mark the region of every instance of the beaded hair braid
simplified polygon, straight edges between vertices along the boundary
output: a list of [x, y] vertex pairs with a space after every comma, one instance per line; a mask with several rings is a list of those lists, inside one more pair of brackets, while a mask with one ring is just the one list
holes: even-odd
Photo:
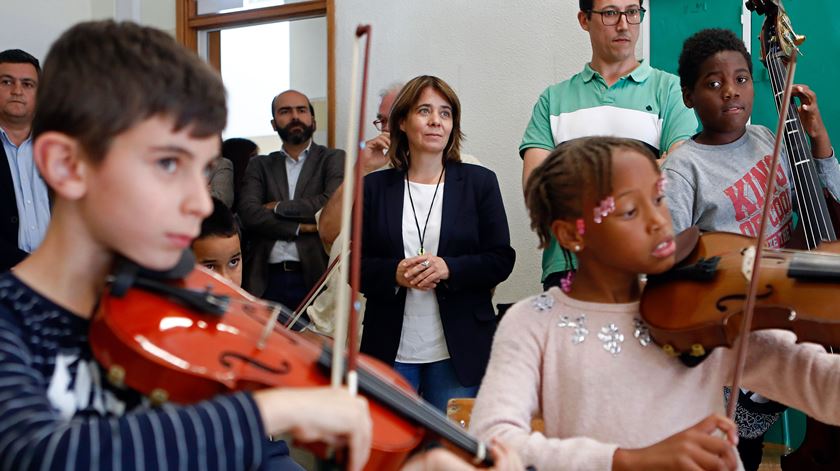
[[617, 147], [638, 152], [655, 162], [655, 157], [647, 147], [635, 140], [610, 137], [587, 137], [568, 141], [555, 148], [542, 164], [533, 171], [528, 180], [525, 191], [526, 203], [531, 221], [531, 227], [539, 236], [541, 249], [547, 247], [553, 236], [550, 225], [556, 220], [573, 221], [584, 216], [582, 201], [586, 191], [591, 191], [592, 201], [601, 201], [612, 193], [612, 164], [613, 152]]

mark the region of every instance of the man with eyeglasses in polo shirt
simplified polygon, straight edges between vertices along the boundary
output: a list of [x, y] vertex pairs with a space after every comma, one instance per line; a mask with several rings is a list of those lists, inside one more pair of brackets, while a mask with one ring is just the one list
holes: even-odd
[[[539, 97], [519, 148], [520, 156], [523, 160], [523, 189], [531, 172], [544, 161], [554, 147], [570, 139], [596, 135], [608, 135], [637, 139], [661, 156], [695, 133], [698, 126], [694, 113], [684, 106], [678, 77], [652, 67], [636, 58], [635, 49], [645, 12], [642, 0], [579, 0], [578, 20], [581, 28], [589, 34], [592, 51], [591, 61], [581, 71], [565, 81], [548, 87]], [[542, 278], [544, 289], [557, 285], [574, 271], [576, 261], [573, 254], [561, 248], [555, 239], [543, 253]]]

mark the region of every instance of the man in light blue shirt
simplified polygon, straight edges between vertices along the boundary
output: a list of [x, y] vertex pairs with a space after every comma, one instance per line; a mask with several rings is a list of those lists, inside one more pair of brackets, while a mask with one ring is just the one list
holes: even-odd
[[0, 271], [8, 270], [41, 244], [50, 218], [50, 211], [47, 187], [40, 175], [34, 162], [31, 134], [31, 125], [34, 114], [36, 94], [40, 73], [39, 60], [18, 48], [0, 52], [0, 144], [0, 214]]

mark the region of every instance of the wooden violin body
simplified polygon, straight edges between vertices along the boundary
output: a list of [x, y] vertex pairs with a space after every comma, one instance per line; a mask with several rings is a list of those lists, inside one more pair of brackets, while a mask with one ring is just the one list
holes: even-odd
[[[215, 313], [201, 312], [146, 289], [130, 288], [123, 295], [115, 296], [109, 291], [103, 297], [90, 330], [91, 347], [97, 359], [107, 372], [109, 380], [119, 385], [126, 385], [149, 396], [155, 402], [195, 403], [218, 394], [272, 387], [313, 387], [329, 385], [331, 354], [328, 344], [316, 345], [281, 326], [273, 326], [262, 349], [258, 343], [273, 308], [199, 266], [182, 280], [168, 281], [165, 285], [208, 300], [208, 305], [220, 307]], [[360, 392], [368, 398], [373, 425], [373, 448], [366, 469], [371, 470], [397, 469], [421, 442], [428, 431], [444, 438], [468, 453], [482, 446], [416, 395], [408, 382], [386, 365], [370, 357], [361, 356], [358, 367]]]
[[[701, 356], [719, 346], [732, 347], [740, 333], [748, 281], [744, 274], [744, 265], [752, 266], [752, 262], [745, 259], [749, 247], [755, 246], [755, 239], [737, 234], [712, 232], [701, 235], [695, 249], [681, 264], [665, 274], [650, 277], [642, 295], [640, 310], [654, 341], [669, 353]], [[798, 340], [830, 345], [840, 345], [840, 314], [835, 305], [840, 279], [840, 242], [822, 244], [817, 252], [764, 249], [759, 275], [759, 290], [751, 330], [770, 329], [786, 329], [797, 334]]]

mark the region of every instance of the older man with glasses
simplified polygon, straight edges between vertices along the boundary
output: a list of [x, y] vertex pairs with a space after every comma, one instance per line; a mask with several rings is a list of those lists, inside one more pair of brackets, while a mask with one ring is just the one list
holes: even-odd
[[[578, 20], [581, 28], [589, 34], [592, 51], [591, 61], [581, 71], [567, 80], [548, 87], [539, 97], [519, 148], [523, 163], [523, 188], [533, 168], [542, 163], [555, 146], [574, 138], [596, 135], [608, 135], [637, 139], [661, 156], [695, 133], [698, 126], [694, 113], [683, 104], [678, 77], [653, 68], [636, 58], [635, 49], [645, 12], [641, 0], [579, 0]], [[542, 280], [545, 289], [560, 285], [560, 280], [571, 275], [576, 264], [573, 254], [562, 249], [555, 240], [543, 253]]]

